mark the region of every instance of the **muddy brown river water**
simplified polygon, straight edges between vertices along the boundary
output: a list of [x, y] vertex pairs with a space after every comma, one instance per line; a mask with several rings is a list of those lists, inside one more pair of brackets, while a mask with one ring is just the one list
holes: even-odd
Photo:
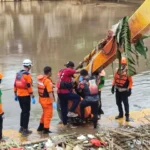
[[[36, 76], [41, 73], [44, 66], [49, 64], [53, 69], [53, 79], [56, 80], [56, 74], [61, 67], [69, 60], [73, 61], [77, 64], [95, 47], [100, 39], [104, 38], [108, 29], [120, 19], [125, 16], [130, 16], [140, 5], [129, 5], [116, 3], [104, 3], [80, 5], [76, 5], [76, 2], [44, 2], [32, 1], [30, 2], [23, 2], [19, 3], [9, 2], [0, 3], [0, 72], [4, 72], [3, 87], [2, 86], [3, 94], [3, 105], [6, 118], [4, 122], [4, 129], [19, 129], [19, 123], [20, 109], [18, 103], [14, 101], [13, 88], [14, 77], [16, 72], [21, 69], [23, 59], [28, 58], [32, 60], [34, 65], [32, 71], [34, 86], [34, 91], [37, 99], [38, 99], [36, 87]], [[150, 108], [150, 72], [146, 65], [145, 59], [140, 58], [140, 65], [137, 67], [138, 75], [134, 76], [134, 82], [133, 93], [130, 99], [130, 110], [141, 110], [146, 108]], [[102, 93], [103, 108], [105, 112], [104, 116], [108, 116], [117, 114], [117, 109], [114, 96], [110, 93], [111, 84], [111, 80], [108, 79]], [[41, 111], [41, 106], [37, 103], [36, 105], [32, 105], [30, 123], [30, 127], [36, 128], [39, 122]], [[55, 110], [52, 125], [55, 126], [59, 121], [56, 111]], [[111, 67], [106, 68], [107, 77], [112, 77], [112, 71]], [[150, 38], [145, 43], [150, 49]], [[148, 58], [150, 58], [150, 50], [148, 53]]]

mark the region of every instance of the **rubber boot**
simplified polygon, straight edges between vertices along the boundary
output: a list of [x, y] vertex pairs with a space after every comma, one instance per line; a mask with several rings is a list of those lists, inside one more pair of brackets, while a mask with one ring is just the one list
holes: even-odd
[[97, 120], [93, 121], [94, 129], [98, 128], [97, 127], [97, 121], [95, 121]]
[[32, 131], [27, 129], [23, 129], [22, 135], [24, 136], [28, 136], [28, 135], [32, 134]]
[[130, 122], [129, 116], [126, 116], [126, 122]]
[[85, 119], [81, 119], [81, 124], [86, 124], [86, 120]]
[[37, 130], [39, 132], [43, 131], [44, 127], [44, 124], [40, 123], [40, 124]]
[[23, 127], [20, 127], [19, 132], [20, 133], [24, 132], [23, 131]]
[[104, 112], [101, 108], [100, 113], [100, 114], [104, 114]]
[[50, 128], [44, 128], [43, 133], [43, 134], [47, 134], [52, 133], [49, 129]]
[[123, 118], [123, 115], [119, 115], [114, 118], [117, 119]]
[[101, 115], [98, 115], [97, 119], [100, 120], [101, 119]]

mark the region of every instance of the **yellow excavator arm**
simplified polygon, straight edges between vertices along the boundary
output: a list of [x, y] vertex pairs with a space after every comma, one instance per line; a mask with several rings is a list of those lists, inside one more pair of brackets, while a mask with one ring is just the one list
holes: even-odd
[[[89, 70], [90, 67], [91, 69], [92, 74], [94, 72], [100, 68], [102, 67], [105, 68], [116, 59], [117, 47], [117, 43], [113, 38], [108, 41], [107, 42], [103, 48], [101, 49], [98, 48], [98, 51], [96, 52], [95, 48], [89, 55], [85, 57], [83, 62], [79, 64], [83, 64], [85, 61], [87, 64], [85, 67], [85, 69]], [[143, 35], [149, 31], [150, 31], [150, 0], [146, 0], [137, 10], [129, 19], [129, 21], [128, 21], [131, 32], [131, 41], [134, 42], [138, 40], [138, 39], [142, 37], [142, 35]], [[90, 61], [91, 63], [92, 61], [92, 67], [91, 65]]]

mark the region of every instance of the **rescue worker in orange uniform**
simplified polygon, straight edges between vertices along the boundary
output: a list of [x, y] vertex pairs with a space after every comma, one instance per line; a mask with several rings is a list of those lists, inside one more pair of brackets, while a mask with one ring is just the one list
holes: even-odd
[[[2, 92], [0, 87], [0, 143], [2, 140], [2, 136], [3, 122], [3, 116], [4, 114], [2, 106], [2, 98], [1, 100]], [[0, 86], [2, 81], [3, 76], [4, 75], [0, 73]]]
[[15, 99], [16, 101], [19, 100], [20, 107], [22, 111], [20, 117], [20, 128], [19, 132], [22, 133], [23, 136], [26, 136], [32, 133], [32, 131], [28, 130], [28, 127], [30, 115], [31, 98], [32, 98], [32, 102], [34, 105], [35, 101], [32, 88], [32, 80], [31, 76], [29, 72], [31, 68], [32, 64], [31, 60], [27, 59], [26, 58], [23, 62], [23, 65], [24, 69], [20, 71], [16, 74], [16, 78], [14, 84], [14, 89]]
[[125, 110], [126, 121], [128, 122], [130, 121], [129, 116], [129, 107], [128, 98], [131, 94], [133, 82], [132, 79], [132, 77], [127, 75], [127, 61], [125, 57], [122, 57], [121, 64], [121, 70], [118, 69], [114, 76], [113, 83], [112, 82], [112, 87], [111, 91], [113, 95], [116, 88], [116, 103], [118, 107], [119, 113], [119, 115], [114, 119], [118, 119], [123, 118], [124, 112], [123, 114], [122, 102], [123, 102]]
[[43, 113], [40, 120], [40, 124], [37, 130], [38, 131], [43, 131], [43, 134], [47, 134], [52, 133], [49, 129], [51, 118], [52, 120], [53, 112], [53, 105], [52, 105], [54, 101], [53, 87], [53, 83], [50, 77], [51, 77], [51, 67], [47, 66], [44, 69], [44, 75], [40, 75], [37, 77], [38, 81], [38, 87], [39, 99], [39, 103], [41, 104], [43, 111]]

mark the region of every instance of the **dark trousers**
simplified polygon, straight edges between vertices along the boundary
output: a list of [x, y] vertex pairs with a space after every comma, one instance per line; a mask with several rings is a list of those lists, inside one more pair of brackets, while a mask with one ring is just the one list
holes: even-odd
[[81, 118], [84, 119], [84, 110], [86, 107], [91, 106], [91, 110], [93, 115], [94, 115], [93, 120], [93, 122], [97, 122], [98, 108], [98, 101], [86, 101], [86, 99], [83, 99], [80, 104], [80, 108]]
[[122, 102], [123, 102], [125, 110], [125, 116], [129, 117], [129, 109], [128, 96], [128, 92], [127, 91], [123, 92], [118, 92], [120, 91], [116, 90], [116, 103], [118, 107], [119, 112], [119, 116], [123, 116], [124, 112], [123, 114]]
[[28, 129], [29, 119], [30, 115], [30, 111], [31, 101], [30, 96], [24, 96], [20, 97], [22, 96], [18, 96], [20, 107], [22, 111], [20, 117], [20, 127], [23, 127], [24, 129]]
[[2, 135], [3, 123], [3, 118], [1, 114], [0, 117], [0, 141], [2, 139]]
[[58, 95], [60, 102], [61, 111], [63, 124], [66, 125], [67, 123], [67, 119], [68, 119], [67, 115], [68, 111], [68, 100], [71, 100], [73, 102], [71, 107], [69, 111], [72, 112], [74, 112], [78, 105], [80, 101], [80, 96], [74, 93], [61, 94], [59, 93]]
[[101, 95], [101, 91], [99, 91], [98, 95], [99, 93], [99, 98], [98, 111], [98, 115], [101, 115], [103, 113], [102, 106]]

